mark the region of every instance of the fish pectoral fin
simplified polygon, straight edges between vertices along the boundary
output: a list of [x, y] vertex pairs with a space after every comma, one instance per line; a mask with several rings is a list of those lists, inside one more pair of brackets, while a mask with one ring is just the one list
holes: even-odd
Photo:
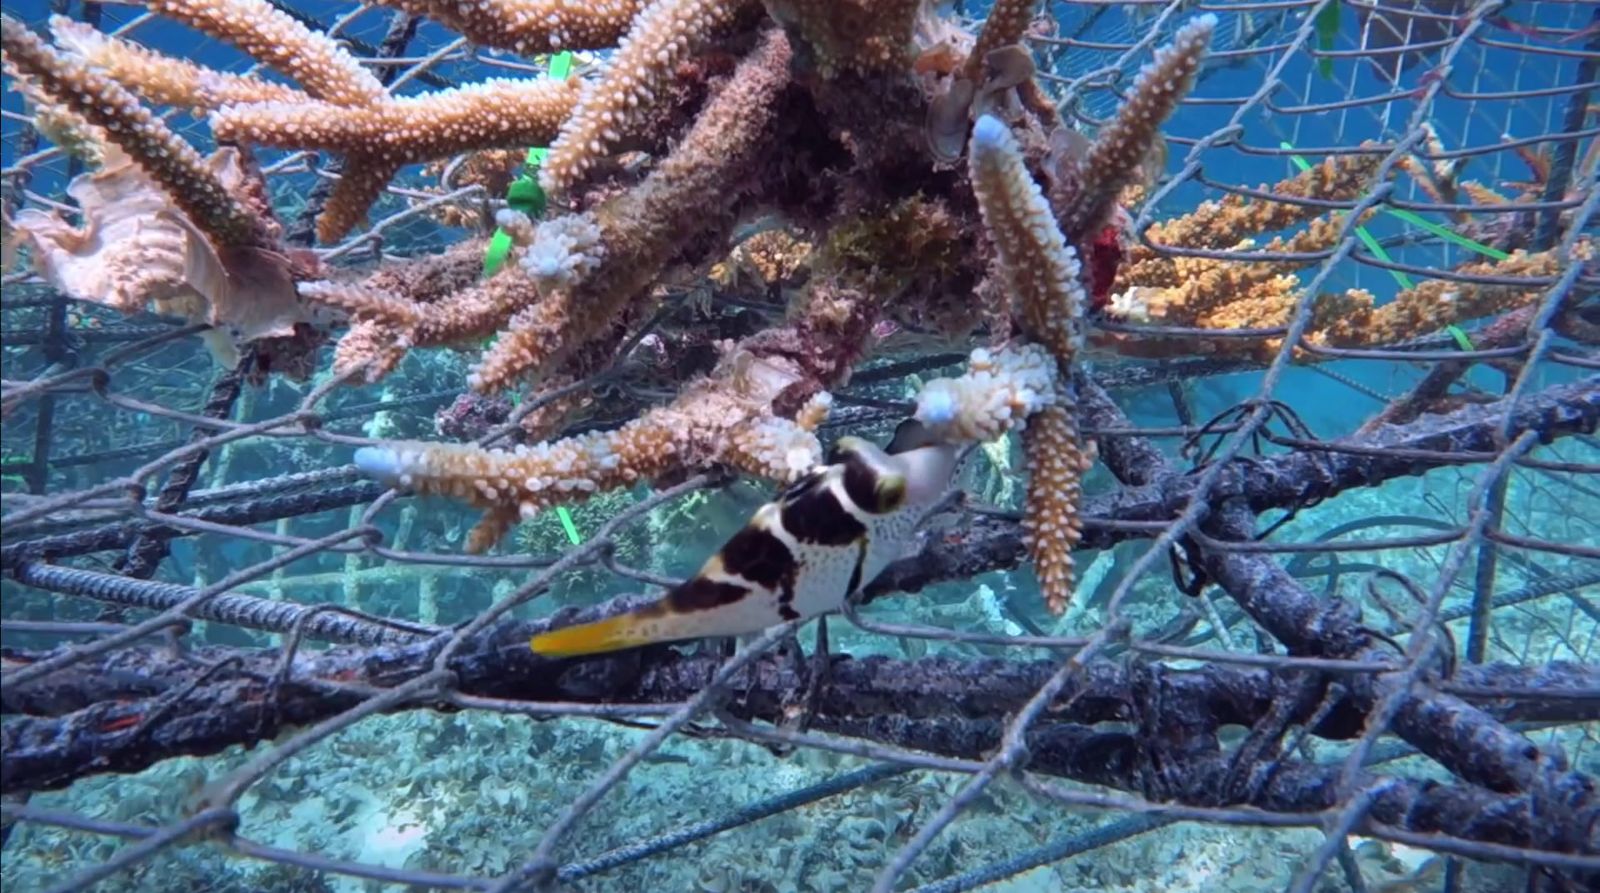
[[624, 614], [613, 617], [554, 630], [533, 636], [529, 643], [534, 653], [547, 657], [568, 657], [604, 653], [649, 644], [652, 640], [646, 633], [637, 614]]

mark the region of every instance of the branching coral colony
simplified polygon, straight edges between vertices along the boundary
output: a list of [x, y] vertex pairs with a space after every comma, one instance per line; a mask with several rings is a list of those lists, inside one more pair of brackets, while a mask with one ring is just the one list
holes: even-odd
[[[1281, 325], [1302, 298], [1292, 265], [1169, 258], [1129, 238], [1126, 210], [1162, 124], [1194, 81], [1216, 23], [1198, 16], [1139, 73], [1120, 112], [1089, 141], [1066, 128], [1037, 85], [1022, 40], [1038, 2], [1001, 0], [976, 36], [912, 0], [472, 0], [381, 0], [380, 5], [432, 18], [481, 45], [518, 53], [615, 48], [590, 77], [493, 80], [443, 91], [395, 97], [337, 45], [259, 0], [148, 0], [150, 9], [233, 45], [294, 83], [224, 74], [56, 19], [50, 46], [12, 18], [3, 20], [6, 69], [57, 142], [104, 165], [72, 184], [85, 220], [75, 229], [52, 212], [22, 211], [13, 230], [44, 277], [67, 294], [131, 312], [150, 306], [217, 325], [236, 345], [269, 337], [300, 344], [342, 325], [334, 369], [377, 380], [414, 348], [475, 345], [493, 338], [467, 383], [483, 395], [520, 388], [539, 398], [618, 361], [682, 385], [672, 400], [613, 430], [537, 442], [563, 429], [583, 398], [555, 399], [523, 420], [529, 442], [508, 451], [413, 441], [365, 448], [357, 464], [387, 481], [464, 500], [486, 512], [467, 545], [479, 552], [538, 510], [603, 490], [721, 464], [781, 482], [794, 479], [822, 456], [815, 432], [858, 360], [914, 344], [980, 342], [965, 376], [927, 383], [915, 412], [939, 437], [976, 442], [1022, 429], [1029, 474], [1025, 527], [1047, 605], [1058, 613], [1070, 601], [1080, 482], [1094, 455], [1078, 436], [1071, 376], [1087, 346], [1127, 353], [1277, 349], [1271, 341], [1144, 339], [1087, 330], [1085, 314], [1200, 328]], [[356, 275], [322, 268], [314, 254], [285, 250], [247, 153], [251, 147], [332, 152], [343, 158], [342, 173], [316, 224], [324, 242], [345, 237], [403, 166], [421, 162], [505, 179], [507, 150], [552, 146], [538, 177], [560, 210], [541, 220], [503, 210], [495, 221], [513, 240], [511, 263], [482, 278], [483, 240], [468, 240], [442, 253]], [[1424, 282], [1381, 308], [1364, 292], [1317, 296], [1310, 340], [1337, 345], [1389, 342], [1533, 301], [1537, 290]], [[1230, 197], [1149, 229], [1151, 244], [1234, 249], [1256, 235], [1304, 226], [1265, 247], [1305, 252], [1333, 245], [1344, 221], [1303, 204]], [[703, 319], [679, 338], [633, 338], [664, 300], [686, 283], [725, 285], [747, 271], [768, 297], [789, 296], [787, 314], [759, 331]], [[1372, 154], [1339, 154], [1274, 189], [1325, 203], [1364, 195], [1379, 167]], [[208, 160], [165, 127], [145, 103], [206, 113], [222, 149]], [[1553, 258], [1520, 252], [1483, 270], [1500, 276], [1550, 274]], [[698, 340], [721, 357], [698, 365], [681, 344]]]

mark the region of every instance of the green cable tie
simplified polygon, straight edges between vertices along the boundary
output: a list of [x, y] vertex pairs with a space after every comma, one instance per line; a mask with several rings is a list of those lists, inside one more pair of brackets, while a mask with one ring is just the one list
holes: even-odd
[[1407, 209], [1385, 208], [1386, 213], [1412, 224], [1459, 246], [1476, 252], [1496, 260], [1504, 261], [1512, 256], [1508, 253], [1475, 241], [1426, 219]]
[[[537, 182], [536, 173], [549, 153], [547, 147], [530, 147], [524, 160], [529, 172], [518, 178], [508, 188], [506, 198], [508, 206], [533, 218], [542, 216], [547, 206], [547, 196]], [[484, 262], [484, 275], [488, 276], [498, 271], [508, 255], [512, 244], [509, 235], [498, 228], [490, 240]], [[551, 57], [547, 74], [552, 78], [559, 80], [569, 77], [573, 57], [571, 51], [563, 51]], [[578, 545], [583, 539], [566, 506], [556, 506], [556, 514], [571, 544]], [[512, 393], [513, 405], [520, 403], [520, 394]]]
[[[1508, 253], [1468, 238], [1426, 219], [1407, 209], [1383, 207], [1384, 212], [1464, 248], [1471, 250], [1495, 260], [1505, 260], [1511, 258]], [[1291, 159], [1303, 173], [1312, 167], [1304, 158], [1298, 155], [1290, 155]], [[1286, 141], [1280, 143], [1280, 149], [1293, 150], [1293, 146]], [[1374, 252], [1382, 259], [1387, 261], [1388, 257], [1382, 253]], [[1364, 229], [1358, 226], [1358, 233]]]
[[[1373, 255], [1384, 262], [1392, 262], [1389, 256], [1378, 242], [1363, 226], [1357, 225], [1356, 230], [1357, 236]], [[1401, 271], [1389, 270], [1390, 274], [1403, 289], [1413, 287], [1413, 283], [1407, 275]], [[1292, 154], [1289, 159], [1303, 172], [1311, 170], [1311, 165], [1304, 158], [1296, 154]], [[1280, 141], [1280, 148], [1292, 151], [1294, 147], [1286, 141]]]
[[567, 78], [570, 73], [573, 56], [570, 51], [563, 51], [551, 56], [548, 70], [549, 76], [558, 80]]
[[1465, 352], [1470, 352], [1476, 350], [1475, 346], [1465, 331], [1455, 324], [1450, 324], [1445, 327], [1445, 331], [1453, 338], [1458, 346]]
[[[547, 156], [548, 149], [544, 147], [533, 147], [528, 150], [525, 161], [529, 172], [515, 180], [508, 189], [506, 199], [509, 206], [535, 219], [543, 215], [547, 204], [547, 197], [537, 181], [536, 172]], [[498, 227], [490, 240], [484, 259], [483, 276], [493, 275], [503, 266], [512, 246], [511, 237]], [[549, 76], [555, 79], [565, 79], [571, 71], [572, 55], [570, 51], [564, 51], [551, 57], [548, 70]]]
[[562, 525], [571, 544], [576, 545], [582, 543], [582, 538], [569, 512], [565, 506], [556, 506], [558, 517]]
[[[1365, 227], [1357, 225], [1356, 232], [1358, 237], [1371, 253], [1381, 261], [1388, 263], [1393, 263], [1393, 261], [1381, 244]], [[1390, 269], [1388, 271], [1402, 289], [1411, 289], [1416, 283], [1403, 271]]]

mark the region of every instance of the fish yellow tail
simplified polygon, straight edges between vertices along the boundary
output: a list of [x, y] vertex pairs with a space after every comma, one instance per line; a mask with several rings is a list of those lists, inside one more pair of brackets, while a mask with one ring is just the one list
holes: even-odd
[[632, 614], [625, 614], [601, 620], [559, 629], [537, 635], [530, 639], [531, 649], [537, 654], [549, 657], [567, 657], [603, 653], [646, 644], [652, 640], [641, 627], [640, 618]]

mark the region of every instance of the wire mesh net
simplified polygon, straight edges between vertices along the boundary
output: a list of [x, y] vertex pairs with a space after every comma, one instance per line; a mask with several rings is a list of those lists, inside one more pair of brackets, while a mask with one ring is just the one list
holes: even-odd
[[[1027, 35], [1039, 79], [1068, 123], [1091, 133], [1117, 111], [1142, 65], [1196, 12], [1218, 16], [1212, 51], [1128, 207], [1129, 230], [1153, 263], [1211, 260], [1285, 265], [1299, 295], [1361, 289], [1381, 307], [1431, 281], [1444, 304], [1492, 287], [1534, 296], [1515, 307], [1390, 343], [1337, 347], [1305, 299], [1270, 323], [1185, 325], [1098, 315], [1091, 338], [1109, 349], [1079, 377], [1080, 424], [1101, 455], [1088, 480], [1077, 599], [1061, 618], [1045, 613], [1025, 562], [1016, 438], [976, 451], [913, 547], [824, 628], [781, 626], [732, 651], [715, 642], [565, 662], [536, 659], [527, 634], [682, 579], [771, 493], [718, 469], [607, 494], [522, 524], [491, 555], [464, 554], [472, 513], [365, 480], [350, 463], [351, 448], [380, 439], [507, 439], [521, 417], [574, 392], [590, 400], [574, 430], [612, 428], [669, 395], [619, 363], [517, 402], [461, 402], [470, 358], [447, 350], [413, 351], [377, 385], [330, 374], [326, 349], [308, 382], [251, 364], [220, 370], [191, 324], [70, 302], [14, 266], [4, 290], [4, 874], [8, 889], [444, 889], [921, 890], [1013, 889], [1580, 890], [1600, 875], [1594, 737], [1600, 714], [1600, 488], [1597, 271], [1586, 237], [1596, 206], [1600, 14], [1589, 3], [1312, 0], [1226, 3], [1047, 2]], [[312, 4], [291, 10], [413, 94], [546, 64], [475, 46], [435, 23], [380, 9]], [[501, 189], [457, 185], [447, 165], [403, 171], [358, 233], [316, 252], [350, 268], [442, 251], [499, 208]], [[923, 380], [957, 363], [971, 344], [924, 342], [863, 361], [822, 431], [883, 439]], [[786, 294], [709, 286], [703, 269], [627, 335], [632, 345], [724, 330], [745, 314], [781, 315]], [[6, 210], [61, 205], [79, 164], [38, 137], [30, 112], [8, 94], [3, 136]], [[1275, 199], [1306, 212], [1275, 241], [1181, 247], [1149, 238], [1150, 227], [1229, 199]], [[292, 233], [315, 213], [317, 187], [339, 173], [326, 154], [262, 155], [274, 204]], [[1351, 198], [1314, 199], [1273, 190], [1328, 157], [1369, 158], [1378, 176]], [[172, 52], [195, 38], [137, 8], [84, 4], [80, 18]], [[1334, 236], [1306, 251], [1289, 238], [1325, 212], [1338, 212]], [[168, 121], [198, 146], [211, 143], [206, 120], [172, 111]], [[244, 72], [250, 58], [205, 44], [207, 66]], [[1537, 270], [1494, 267], [1521, 251], [1549, 259]], [[958, 3], [943, 15], [980, 21], [988, 10]]]

